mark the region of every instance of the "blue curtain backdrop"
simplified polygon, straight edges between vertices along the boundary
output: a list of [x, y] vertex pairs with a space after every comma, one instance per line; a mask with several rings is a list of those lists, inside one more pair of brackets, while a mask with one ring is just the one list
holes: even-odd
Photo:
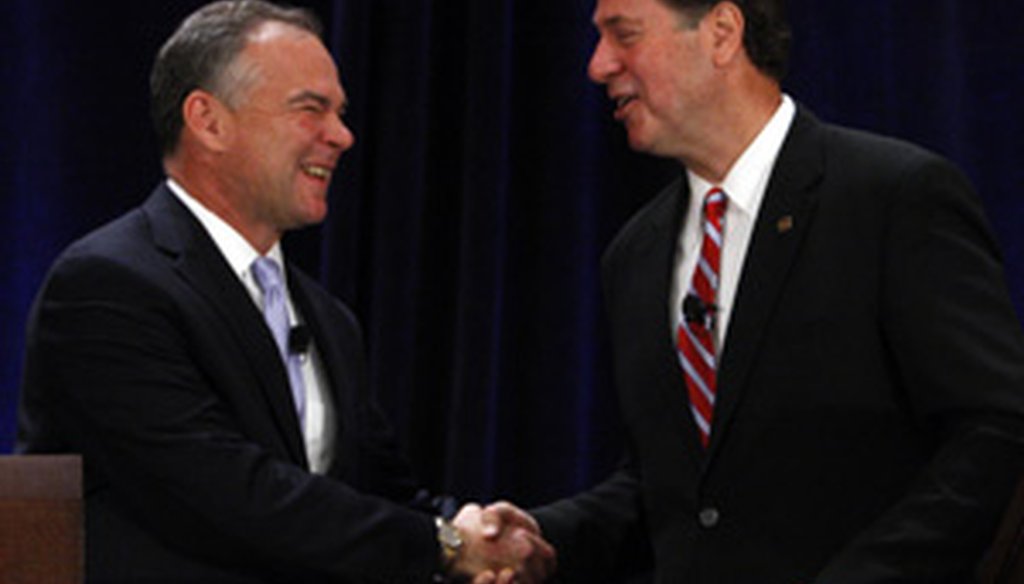
[[[619, 453], [618, 423], [602, 320], [597, 264], [603, 248], [626, 218], [678, 170], [673, 165], [629, 153], [603, 93], [585, 78], [586, 63], [596, 37], [589, 23], [593, 0], [443, 0], [325, 0], [305, 3], [322, 15], [352, 103], [348, 119], [358, 139], [333, 187], [331, 218], [322, 226], [289, 236], [288, 252], [356, 310], [365, 327], [375, 387], [422, 478], [431, 486], [471, 498], [510, 497], [530, 505], [573, 492], [600, 480], [614, 465]], [[152, 55], [177, 22], [202, 1], [76, 2], [69, 0], [8, 0], [0, 14], [0, 185], [1, 258], [0, 453], [12, 449], [25, 318], [33, 296], [54, 256], [73, 239], [140, 202], [162, 175], [147, 115], [147, 77]], [[826, 119], [916, 141], [957, 161], [976, 183], [1001, 241], [1018, 310], [1024, 307], [1024, 138], [1024, 38], [1024, 2], [795, 0], [789, 4], [796, 40], [787, 91]]]

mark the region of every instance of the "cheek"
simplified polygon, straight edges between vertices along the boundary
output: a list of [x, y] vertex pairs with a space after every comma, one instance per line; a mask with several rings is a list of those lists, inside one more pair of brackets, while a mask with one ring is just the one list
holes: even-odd
[[698, 96], [704, 91], [702, 81], [690, 71], [677, 70], [673, 71], [660, 70], [651, 76], [651, 80], [648, 87], [653, 108], [660, 112], [667, 114], [681, 110], [689, 110], [699, 100]]
[[695, 66], [696, 57], [692, 52], [670, 43], [663, 43], [645, 52], [644, 58], [638, 58], [636, 64], [636, 74], [645, 91], [664, 105], [675, 97], [682, 97], [691, 91], [691, 87], [696, 83]]
[[321, 138], [329, 133], [329, 128], [330, 120], [327, 116], [319, 114], [313, 115], [300, 116], [289, 129], [293, 140], [296, 144], [300, 144], [304, 148], [316, 144]]
[[633, 76], [639, 90], [647, 99], [660, 98], [665, 92], [672, 78], [672, 73], [666, 65], [658, 59], [637, 59], [632, 68]]
[[641, 84], [641, 89], [646, 105], [651, 112], [656, 115], [669, 109], [677, 97], [675, 89], [668, 80], [656, 74], [646, 75]]
[[301, 127], [293, 127], [287, 136], [283, 136], [280, 145], [283, 157], [288, 157], [294, 162], [300, 162], [313, 154], [317, 143], [317, 132], [314, 128], [304, 125]]
[[309, 115], [305, 115], [299, 117], [293, 128], [296, 133], [309, 136], [315, 135], [319, 130], [321, 123], [318, 116]]

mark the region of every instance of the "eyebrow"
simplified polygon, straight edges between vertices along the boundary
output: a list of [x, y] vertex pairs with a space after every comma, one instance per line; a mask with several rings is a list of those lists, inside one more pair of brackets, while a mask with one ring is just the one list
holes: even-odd
[[634, 26], [642, 24], [642, 19], [627, 17], [623, 15], [613, 15], [596, 22], [595, 25], [599, 27], [612, 28], [624, 25], [629, 26]]
[[[294, 105], [308, 101], [313, 101], [325, 109], [331, 109], [331, 100], [324, 95], [310, 90], [306, 90], [288, 99], [287, 103], [290, 105]], [[344, 112], [348, 104], [343, 100], [338, 109], [339, 112]]]

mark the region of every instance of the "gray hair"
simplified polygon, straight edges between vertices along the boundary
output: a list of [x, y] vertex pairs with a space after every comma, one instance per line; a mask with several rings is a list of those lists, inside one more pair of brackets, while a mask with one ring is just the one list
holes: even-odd
[[247, 87], [254, 71], [246, 71], [236, 66], [236, 59], [245, 47], [247, 35], [266, 22], [281, 22], [320, 36], [323, 28], [316, 16], [306, 9], [278, 6], [262, 0], [221, 0], [204, 6], [187, 17], [157, 53], [150, 78], [151, 114], [159, 145], [164, 156], [170, 155], [176, 150], [184, 123], [181, 109], [185, 99], [194, 89], [204, 89], [230, 105], [234, 105], [241, 90]]

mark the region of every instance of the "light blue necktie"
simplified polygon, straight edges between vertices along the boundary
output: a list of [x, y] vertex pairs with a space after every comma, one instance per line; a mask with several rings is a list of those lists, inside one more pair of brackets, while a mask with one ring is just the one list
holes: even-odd
[[285, 289], [280, 266], [272, 259], [262, 256], [253, 261], [251, 271], [257, 284], [263, 292], [263, 309], [264, 317], [274, 337], [287, 370], [293, 397], [300, 423], [300, 427], [304, 426], [305, 408], [305, 389], [301, 369], [301, 356], [289, 351], [290, 326], [288, 316]]

